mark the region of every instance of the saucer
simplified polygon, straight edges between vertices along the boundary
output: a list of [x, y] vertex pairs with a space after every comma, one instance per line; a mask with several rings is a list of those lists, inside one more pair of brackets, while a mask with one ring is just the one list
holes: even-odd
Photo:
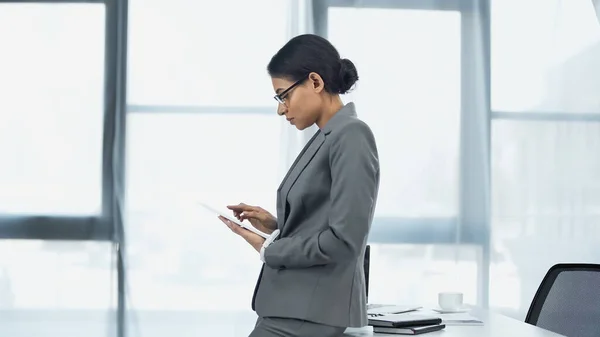
[[438, 308], [433, 308], [432, 310], [439, 313], [444, 314], [457, 313], [461, 313], [468, 312], [470, 309], [466, 307], [458, 308], [460, 309], [451, 310], [447, 310], [436, 307]]

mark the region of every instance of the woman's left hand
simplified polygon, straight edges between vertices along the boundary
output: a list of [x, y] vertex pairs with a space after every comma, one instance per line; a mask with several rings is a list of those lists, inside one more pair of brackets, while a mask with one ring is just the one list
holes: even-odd
[[219, 219], [226, 225], [235, 233], [239, 235], [243, 238], [259, 253], [265, 239], [257, 234], [238, 225], [225, 218], [226, 217], [219, 216]]

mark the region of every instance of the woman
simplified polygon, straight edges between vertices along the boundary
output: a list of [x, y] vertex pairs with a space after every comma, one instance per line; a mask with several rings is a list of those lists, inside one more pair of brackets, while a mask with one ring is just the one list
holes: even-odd
[[363, 263], [364, 253], [375, 206], [379, 183], [379, 163], [375, 139], [369, 127], [356, 116], [354, 103], [344, 104], [339, 95], [348, 92], [358, 79], [357, 70], [351, 61], [341, 58], [336, 49], [325, 39], [315, 35], [301, 35], [292, 39], [273, 56], [268, 66], [278, 104], [278, 112], [300, 131], [316, 123], [319, 129], [297, 157], [277, 191], [277, 219], [263, 208], [243, 204], [228, 206], [239, 220], [247, 219], [258, 229], [272, 235], [267, 240], [234, 224], [221, 216], [221, 220], [256, 249], [264, 263], [254, 292], [252, 307], [260, 317], [250, 337], [285, 336], [313, 336], [325, 337], [341, 335], [346, 327], [358, 327], [367, 325], [366, 305]]

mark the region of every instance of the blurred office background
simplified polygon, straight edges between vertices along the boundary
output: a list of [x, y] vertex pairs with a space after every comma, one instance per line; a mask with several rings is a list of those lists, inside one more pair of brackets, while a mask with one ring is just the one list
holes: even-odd
[[249, 306], [261, 263], [253, 249], [194, 203], [202, 199], [218, 205], [242, 202], [260, 205], [275, 213], [275, 192], [283, 175], [314, 129], [298, 132], [275, 113], [276, 104], [266, 66], [272, 55], [291, 37], [306, 32], [324, 35], [358, 67], [360, 80], [355, 91], [344, 100], [355, 100], [359, 115], [373, 128], [379, 145], [382, 175], [379, 200], [370, 238], [372, 253], [370, 302], [434, 303], [439, 290], [464, 291], [467, 302], [523, 319], [539, 283], [550, 265], [560, 262], [600, 262], [600, 27], [594, 0], [230, 0], [224, 1], [176, 0], [18, 1], [0, 2], [0, 239], [0, 335], [5, 336], [164, 336], [198, 336], [220, 316], [247, 323], [246, 331], [232, 326], [213, 327], [226, 336], [243, 336], [251, 330], [255, 317]]

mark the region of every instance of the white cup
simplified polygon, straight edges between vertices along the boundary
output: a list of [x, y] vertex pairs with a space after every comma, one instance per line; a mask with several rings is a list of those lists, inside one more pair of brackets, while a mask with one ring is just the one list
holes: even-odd
[[442, 292], [438, 294], [438, 303], [439, 307], [443, 310], [450, 311], [454, 311], [459, 310], [463, 308], [463, 294], [459, 292]]

